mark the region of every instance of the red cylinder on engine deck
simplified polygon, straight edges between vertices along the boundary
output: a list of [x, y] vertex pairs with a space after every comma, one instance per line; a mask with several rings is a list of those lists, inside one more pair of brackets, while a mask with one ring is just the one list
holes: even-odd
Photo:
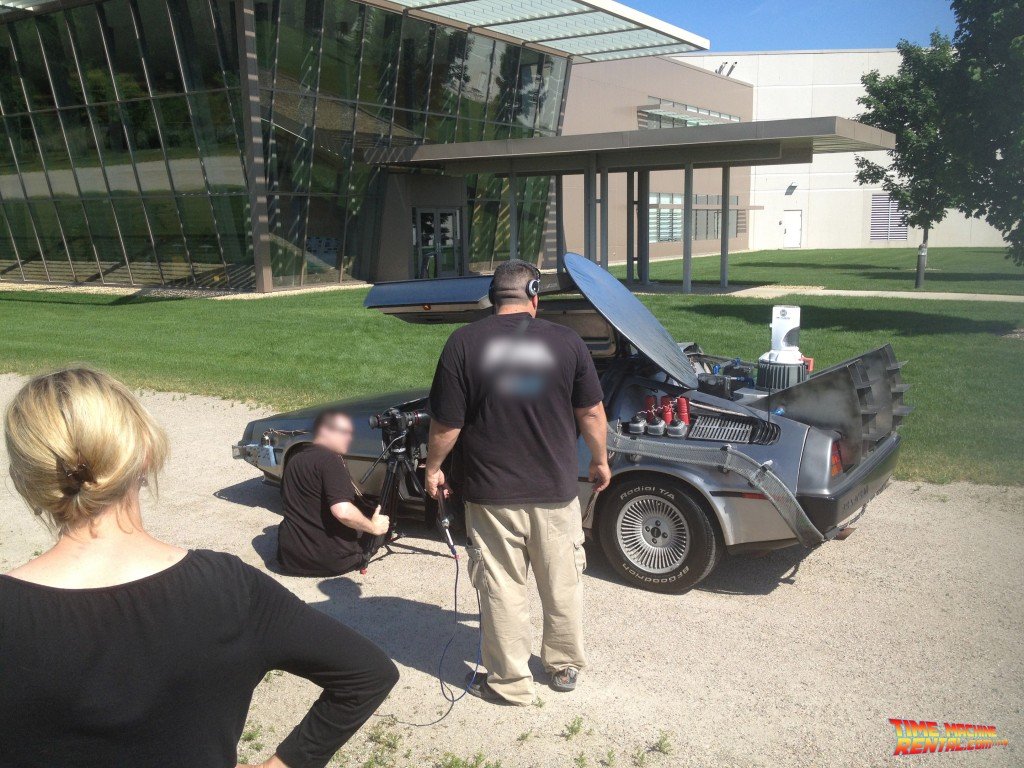
[[676, 412], [680, 421], [684, 424], [689, 425], [690, 421], [689, 402], [687, 398], [683, 397], [676, 398]]
[[673, 409], [671, 403], [665, 403], [666, 398], [662, 397], [662, 402], [663, 401], [660, 409], [661, 417], [665, 422], [667, 424], [673, 422]]

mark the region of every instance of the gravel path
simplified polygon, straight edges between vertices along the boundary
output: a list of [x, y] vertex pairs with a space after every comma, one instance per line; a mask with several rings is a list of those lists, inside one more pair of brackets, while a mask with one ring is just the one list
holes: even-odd
[[[466, 699], [438, 726], [417, 729], [376, 717], [331, 765], [435, 766], [446, 751], [467, 759], [478, 752], [507, 768], [613, 764], [619, 766], [868, 766], [885, 765], [1014, 766], [1024, 763], [1024, 715], [1021, 708], [1024, 655], [1022, 488], [895, 483], [869, 510], [851, 537], [809, 554], [796, 547], [759, 559], [727, 558], [700, 588], [684, 596], [660, 596], [632, 589], [616, 581], [594, 547], [586, 580], [585, 627], [591, 660], [577, 693], [565, 696], [540, 688], [541, 706], [513, 710]], [[160, 485], [160, 499], [148, 502], [146, 516], [155, 534], [183, 546], [226, 550], [261, 568], [274, 551], [279, 495], [255, 479], [251, 466], [231, 460], [228, 447], [260, 411], [245, 405], [196, 396], [150, 393], [143, 399], [171, 435], [172, 458]], [[451, 609], [453, 564], [438, 540], [412, 525], [405, 547], [371, 567], [369, 575], [329, 580], [277, 577], [306, 601], [354, 626], [384, 646], [400, 666], [403, 678], [381, 712], [418, 723], [434, 719], [446, 709], [435, 677], [439, 651], [454, 627]], [[262, 760], [299, 719], [317, 693], [305, 680], [271, 674], [256, 692], [241, 757]], [[995, 725], [1010, 744], [984, 752], [893, 759], [895, 740], [889, 717]], [[49, 535], [14, 495], [0, 446], [0, 573], [50, 545]], [[475, 607], [464, 590], [454, 648], [443, 674], [456, 683], [475, 652]], [[0, 404], [6, 403], [24, 379], [0, 374]], [[668, 755], [652, 750], [664, 731]]]

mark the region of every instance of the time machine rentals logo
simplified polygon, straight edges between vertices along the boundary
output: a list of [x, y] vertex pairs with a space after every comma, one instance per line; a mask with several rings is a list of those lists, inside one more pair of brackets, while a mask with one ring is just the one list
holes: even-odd
[[895, 729], [896, 746], [893, 754], [897, 756], [949, 752], [983, 750], [1007, 745], [1007, 739], [999, 737], [996, 726], [945, 722], [941, 724], [934, 721], [922, 721], [890, 718], [889, 721]]

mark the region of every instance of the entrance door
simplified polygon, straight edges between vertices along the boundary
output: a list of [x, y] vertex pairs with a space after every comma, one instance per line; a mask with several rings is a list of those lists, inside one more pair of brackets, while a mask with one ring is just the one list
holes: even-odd
[[415, 238], [417, 253], [417, 278], [453, 277], [461, 273], [461, 256], [460, 211], [456, 209], [435, 209], [417, 208], [414, 214]]
[[800, 248], [802, 244], [802, 210], [784, 210], [783, 223], [783, 248]]

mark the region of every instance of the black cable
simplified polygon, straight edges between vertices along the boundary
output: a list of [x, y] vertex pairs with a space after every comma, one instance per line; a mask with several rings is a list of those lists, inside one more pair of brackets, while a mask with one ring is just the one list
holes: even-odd
[[[457, 695], [452, 687], [443, 680], [443, 666], [444, 660], [457, 634], [459, 626], [458, 601], [458, 592], [460, 572], [459, 559], [456, 553], [453, 558], [455, 562], [455, 572], [453, 604], [455, 627], [443, 648], [438, 662], [437, 677], [443, 697], [449, 702], [449, 707], [441, 716], [432, 721], [424, 723], [409, 722], [400, 720], [392, 715], [381, 715], [375, 712], [375, 716], [390, 718], [396, 724], [414, 727], [427, 727], [435, 725], [443, 721], [452, 711], [456, 703], [467, 694], [475, 681], [482, 661], [482, 622], [478, 627], [478, 653], [473, 671], [467, 682], [462, 688], [462, 692]], [[477, 598], [478, 616], [480, 612], [480, 598], [479, 591], [474, 589]]]

